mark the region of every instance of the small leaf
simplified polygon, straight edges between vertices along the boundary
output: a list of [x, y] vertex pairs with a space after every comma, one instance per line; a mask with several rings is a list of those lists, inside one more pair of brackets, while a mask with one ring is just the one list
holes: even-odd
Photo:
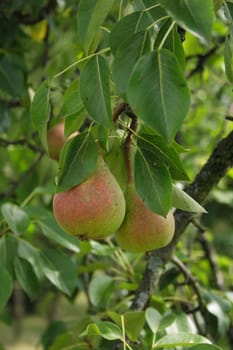
[[60, 227], [52, 216], [48, 216], [48, 217], [38, 221], [38, 223], [41, 228], [43, 234], [49, 239], [57, 243], [65, 248], [70, 250], [76, 253], [80, 253], [79, 245], [79, 241], [74, 237], [70, 235], [65, 233]]
[[173, 185], [172, 188], [172, 203], [173, 207], [186, 211], [190, 212], [199, 213], [206, 213], [206, 210], [191, 197], [177, 186]]
[[49, 100], [50, 94], [50, 90], [48, 86], [48, 82], [45, 80], [40, 86], [37, 90], [34, 96], [31, 106], [31, 110], [30, 110], [32, 121], [36, 130], [38, 130], [42, 144], [47, 151], [47, 124], [49, 120], [50, 112], [50, 105]]
[[164, 348], [179, 346], [186, 346], [199, 344], [206, 343], [210, 343], [210, 341], [206, 338], [202, 336], [195, 334], [183, 332], [180, 332], [176, 334], [169, 334], [165, 336], [158, 340], [155, 344], [155, 349]]
[[105, 59], [101, 56], [97, 55], [90, 59], [81, 72], [80, 77], [80, 93], [82, 100], [83, 104], [90, 115], [90, 117], [102, 126], [107, 128], [112, 125], [112, 116], [110, 96], [109, 76], [110, 74], [108, 65]]
[[97, 163], [98, 151], [97, 146], [91, 134], [87, 132], [84, 132], [74, 137], [66, 143], [62, 150], [60, 160], [60, 169], [57, 180], [57, 192], [60, 192], [68, 190], [73, 187], [78, 185], [94, 172]]
[[176, 315], [174, 314], [175, 313], [169, 312], [163, 315], [161, 320], [159, 326], [158, 330], [160, 331], [164, 330], [170, 326], [174, 323], [176, 319]]
[[4, 218], [7, 222], [11, 230], [17, 235], [23, 234], [26, 230], [29, 225], [29, 218], [25, 211], [23, 209], [16, 205], [11, 203], [4, 203], [1, 208], [2, 213]]
[[160, 0], [160, 3], [167, 11], [177, 22], [179, 25], [188, 31], [197, 36], [207, 43], [210, 42], [211, 37], [212, 27], [214, 16], [214, 11], [213, 0], [204, 0], [206, 1], [198, 0], [181, 0], [178, 2], [167, 0]]
[[161, 314], [155, 309], [151, 307], [150, 307], [146, 309], [145, 317], [147, 322], [152, 332], [156, 334], [157, 331], [161, 320], [162, 318]]
[[22, 259], [18, 257], [16, 257], [15, 262], [15, 271], [16, 277], [24, 291], [27, 293], [32, 300], [38, 295], [39, 289], [39, 283], [37, 278], [33, 270], [31, 265], [27, 261]]
[[162, 49], [145, 55], [137, 62], [132, 73], [129, 81], [127, 94], [129, 102], [137, 116], [147, 125], [152, 127], [158, 133], [165, 138], [167, 142], [171, 142], [181, 125], [189, 109], [190, 97], [188, 87], [176, 57], [172, 52], [166, 49]]
[[93, 305], [98, 306], [102, 305], [107, 303], [109, 297], [115, 287], [115, 283], [113, 279], [110, 277], [106, 275], [98, 275], [100, 276], [95, 276], [91, 281], [89, 287], [89, 293], [90, 299]]
[[11, 234], [7, 234], [9, 235], [5, 235], [1, 238], [0, 239], [0, 265], [5, 267], [10, 273], [11, 274], [13, 274], [14, 268], [14, 261], [17, 255], [17, 241], [13, 235]]
[[87, 0], [81, 0], [79, 3], [77, 22], [78, 20], [78, 33], [79, 39], [86, 53], [90, 52], [90, 47], [95, 36], [96, 36], [96, 32], [102, 24], [112, 7], [114, 0], [91, 0], [85, 1]]
[[85, 334], [91, 336], [96, 335], [100, 335], [105, 339], [109, 340], [113, 340], [122, 339], [122, 334], [121, 330], [118, 326], [111, 322], [107, 321], [97, 321], [95, 324], [93, 323], [88, 326], [86, 331]]
[[165, 216], [171, 207], [171, 203], [172, 187], [171, 178], [168, 170], [166, 166], [152, 153], [145, 150], [136, 151], [134, 169], [135, 183], [136, 191], [149, 209], [161, 215]]
[[11, 295], [13, 288], [13, 283], [11, 275], [8, 272], [4, 267], [0, 265], [0, 282], [2, 287], [0, 289], [0, 311], [3, 309]]

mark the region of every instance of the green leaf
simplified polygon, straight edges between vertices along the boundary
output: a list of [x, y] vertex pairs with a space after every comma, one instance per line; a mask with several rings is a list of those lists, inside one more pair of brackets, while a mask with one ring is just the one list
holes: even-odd
[[157, 331], [159, 327], [160, 322], [162, 318], [161, 314], [155, 309], [151, 307], [149, 307], [146, 309], [145, 316], [146, 320], [152, 332], [156, 334]]
[[213, 20], [214, 18], [214, 9], [213, 0], [204, 0], [206, 1], [198, 0], [181, 0], [177, 2], [168, 0], [160, 0], [160, 4], [165, 7], [167, 11], [177, 22], [180, 26], [189, 31], [194, 35], [200, 38], [207, 43], [209, 43], [211, 38]]
[[63, 148], [61, 153], [60, 162], [60, 170], [58, 174], [57, 183], [57, 192], [60, 192], [68, 190], [73, 187], [78, 185], [82, 182], [93, 173], [96, 167], [98, 155], [98, 151], [97, 146], [90, 132], [84, 132], [74, 137], [67, 142]]
[[139, 338], [140, 334], [145, 322], [145, 312], [141, 311], [131, 311], [127, 312], [123, 315], [124, 319], [125, 331], [130, 340], [135, 341]]
[[189, 348], [188, 350], [222, 350], [222, 349], [215, 345], [209, 344], [203, 344], [199, 345], [196, 345]]
[[154, 46], [155, 48], [159, 48], [160, 45], [162, 41], [163, 41], [165, 37], [166, 39], [163, 45], [163, 48], [167, 49], [173, 52], [177, 58], [178, 61], [182, 70], [183, 71], [184, 71], [185, 65], [185, 56], [184, 51], [180, 37], [179, 33], [177, 31], [177, 27], [172, 27], [174, 28], [170, 31], [168, 37], [167, 34], [172, 24], [172, 21], [169, 17], [169, 19], [165, 21], [159, 30], [158, 34], [157, 34]]
[[18, 257], [16, 257], [15, 262], [15, 271], [16, 277], [24, 291], [28, 294], [31, 299], [36, 299], [34, 298], [38, 295], [39, 289], [39, 282], [33, 270], [31, 265], [27, 261], [22, 259]]
[[82, 110], [84, 109], [80, 95], [79, 89], [78, 86], [78, 82], [79, 81], [75, 80], [66, 91], [63, 99], [62, 112], [63, 117], [65, 118], [72, 115], [79, 115]]
[[90, 299], [93, 305], [97, 306], [104, 305], [108, 302], [108, 299], [110, 295], [113, 291], [115, 287], [115, 281], [110, 277], [106, 275], [98, 275], [100, 276], [95, 276], [91, 281], [89, 285], [89, 293]]
[[[148, 27], [155, 21], [160, 18], [166, 15], [165, 10], [158, 6], [150, 10], [152, 11], [146, 10], [148, 11], [137, 11], [125, 16], [121, 19], [116, 24], [113, 28], [110, 35], [110, 46], [113, 54], [115, 55], [120, 47], [131, 37], [136, 33], [141, 31], [143, 32], [148, 31]], [[142, 6], [144, 10], [144, 8], [146, 7]]]
[[25, 233], [25, 232], [28, 227], [30, 222], [28, 216], [24, 210], [18, 206], [14, 204], [10, 203], [4, 203], [1, 208], [2, 213], [4, 218], [8, 224], [10, 229], [17, 235], [19, 235]]
[[137, 192], [146, 205], [150, 210], [159, 214], [165, 216], [171, 207], [172, 186], [171, 179], [169, 172], [166, 166], [152, 153], [145, 150], [137, 150], [135, 157], [134, 169], [135, 183], [135, 187]]
[[12, 278], [8, 271], [2, 266], [0, 264], [0, 282], [2, 287], [0, 289], [0, 310], [1, 312], [11, 295], [13, 288], [13, 283]]
[[31, 106], [30, 112], [33, 124], [36, 129], [39, 133], [41, 142], [45, 149], [47, 150], [47, 124], [49, 120], [50, 112], [50, 105], [49, 101], [50, 93], [50, 89], [48, 86], [48, 82], [45, 80], [40, 86], [37, 90], [34, 96]]
[[89, 324], [87, 328], [83, 335], [93, 336], [95, 335], [99, 335], [105, 339], [109, 340], [113, 340], [122, 339], [122, 334], [121, 330], [118, 326], [111, 322], [107, 321], [98, 321], [94, 323]]
[[190, 212], [199, 213], [206, 213], [206, 210], [198, 203], [191, 197], [185, 192], [178, 187], [174, 185], [172, 187], [172, 206], [179, 209]]
[[208, 339], [202, 336], [195, 334], [184, 332], [180, 332], [176, 334], [169, 334], [165, 336], [160, 339], [155, 343], [155, 347], [156, 349], [163, 348], [167, 348], [171, 347], [173, 348], [176, 346], [186, 346], [199, 344], [206, 343], [210, 343]]
[[102, 126], [107, 128], [112, 125], [112, 116], [110, 96], [109, 76], [110, 74], [108, 65], [105, 59], [101, 56], [96, 55], [96, 56], [89, 60], [81, 72], [80, 77], [80, 93], [82, 100], [84, 106], [92, 119]]
[[9, 235], [4, 235], [0, 240], [0, 265], [5, 267], [9, 272], [11, 274], [13, 274], [14, 266], [13, 266], [15, 258], [17, 254], [17, 241], [13, 235], [11, 234], [7, 234]]
[[140, 59], [135, 66], [129, 81], [127, 97], [131, 106], [138, 117], [162, 136], [169, 142], [171, 142], [181, 125], [188, 111], [190, 100], [189, 92], [186, 81], [182, 73], [176, 57], [173, 53], [166, 49], [162, 49], [145, 55]]
[[172, 178], [176, 180], [189, 180], [189, 178], [185, 171], [185, 170], [177, 152], [175, 143], [168, 145], [163, 138], [158, 135], [140, 133], [138, 139], [138, 146], [142, 149], [147, 150], [153, 153], [156, 157], [160, 159], [160, 161], [167, 165], [171, 174]]
[[128, 82], [131, 73], [135, 64], [140, 57], [144, 54], [150, 50], [150, 39], [147, 32], [138, 32], [126, 40], [125, 40], [118, 50], [115, 57], [112, 68], [113, 78], [119, 93], [124, 96], [126, 94]]
[[50, 216], [38, 221], [38, 222], [43, 234], [49, 239], [52, 241], [57, 243], [65, 248], [70, 250], [76, 253], [80, 253], [79, 245], [79, 241], [74, 237], [70, 235], [65, 233], [60, 227], [52, 216]]
[[21, 96], [24, 90], [24, 78], [22, 70], [16, 65], [8, 59], [7, 60], [7, 56], [0, 60], [0, 90], [1, 90], [13, 97]]
[[36, 248], [26, 241], [21, 239], [19, 240], [18, 241], [18, 256], [23, 259], [30, 263], [38, 279], [41, 280], [44, 276], [45, 271], [44, 270], [44, 266], [43, 261], [41, 257], [41, 253], [39, 249]]
[[61, 252], [54, 249], [46, 249], [43, 251], [45, 255], [53, 265], [53, 269], [54, 269], [59, 272], [59, 283], [54, 283], [59, 289], [63, 291], [67, 294], [67, 289], [69, 290], [69, 294], [71, 295], [77, 286], [77, 276], [76, 267], [75, 265], [69, 256], [64, 254]]
[[170, 326], [174, 323], [176, 319], [176, 315], [172, 312], [168, 312], [163, 315], [159, 325], [158, 330], [160, 331], [164, 330]]
[[77, 22], [78, 20], [78, 31], [79, 41], [83, 47], [86, 54], [90, 52], [90, 47], [96, 35], [96, 32], [102, 24], [112, 7], [114, 0], [82, 0], [79, 2]]
[[231, 82], [232, 84], [233, 80], [233, 64], [232, 49], [232, 45], [230, 39], [227, 37], [226, 36], [225, 42], [224, 53], [224, 57], [225, 69], [226, 75], [230, 83]]

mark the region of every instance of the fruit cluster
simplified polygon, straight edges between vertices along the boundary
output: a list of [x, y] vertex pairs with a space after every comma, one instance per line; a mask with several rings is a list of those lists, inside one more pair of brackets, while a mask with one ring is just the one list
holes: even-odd
[[[136, 253], [145, 252], [160, 248], [166, 246], [172, 239], [174, 234], [175, 226], [174, 218], [172, 212], [169, 212], [165, 218], [149, 210], [136, 192], [133, 180], [128, 183], [124, 194], [117, 181], [109, 169], [101, 155], [99, 155], [95, 172], [88, 178], [79, 185], [67, 191], [61, 192], [54, 195], [53, 204], [54, 215], [58, 223], [66, 232], [85, 240], [90, 239], [103, 239], [112, 234], [115, 234], [115, 238], [120, 247], [127, 251]], [[57, 155], [54, 158], [58, 159], [60, 150], [65, 142], [64, 135], [64, 125], [60, 125], [48, 133], [48, 146], [50, 155]], [[52, 136], [58, 140], [52, 140]]]

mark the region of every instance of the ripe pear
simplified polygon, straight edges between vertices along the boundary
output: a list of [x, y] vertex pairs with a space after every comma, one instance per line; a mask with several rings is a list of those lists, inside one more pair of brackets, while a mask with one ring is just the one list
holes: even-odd
[[62, 148], [66, 141], [67, 139], [68, 140], [79, 133], [77, 132], [73, 133], [69, 136], [66, 139], [64, 135], [65, 124], [64, 121], [62, 121], [49, 129], [47, 133], [48, 153], [49, 157], [53, 159], [58, 161], [59, 160], [60, 152]]
[[172, 212], [169, 212], [165, 218], [149, 210], [136, 192], [134, 185], [131, 183], [128, 184], [125, 196], [126, 200], [126, 214], [123, 222], [116, 234], [116, 240], [120, 247], [126, 251], [138, 253], [145, 252], [160, 248], [166, 246], [173, 238], [175, 227], [175, 221]]
[[82, 239], [102, 239], [115, 232], [120, 226], [124, 218], [125, 212], [125, 202], [124, 195], [119, 185], [107, 166], [101, 156], [99, 156], [95, 173], [77, 186], [67, 191], [55, 194], [53, 201], [53, 209], [56, 220], [65, 231]]

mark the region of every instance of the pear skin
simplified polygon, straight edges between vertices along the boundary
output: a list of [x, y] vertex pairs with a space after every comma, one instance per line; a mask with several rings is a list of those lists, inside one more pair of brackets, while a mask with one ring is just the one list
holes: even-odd
[[102, 239], [114, 233], [120, 226], [124, 218], [125, 212], [125, 202], [124, 195], [119, 185], [102, 158], [103, 157], [99, 157], [95, 173], [79, 185], [67, 191], [55, 194], [53, 201], [54, 214], [57, 221], [65, 231], [82, 239]]
[[117, 242], [121, 248], [127, 251], [137, 253], [142, 253], [166, 246], [172, 239], [175, 231], [175, 221], [172, 212], [169, 212], [165, 218], [149, 210], [136, 192], [133, 184], [128, 184], [125, 196], [126, 200], [126, 214], [123, 222], [115, 236]]

